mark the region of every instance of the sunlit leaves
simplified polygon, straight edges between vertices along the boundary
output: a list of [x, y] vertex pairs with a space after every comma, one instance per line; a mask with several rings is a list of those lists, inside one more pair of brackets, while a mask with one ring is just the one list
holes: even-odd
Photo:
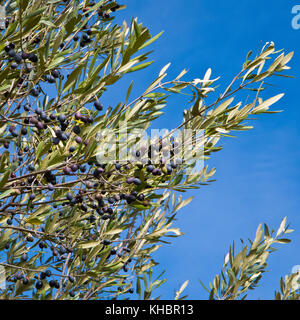
[[262, 229], [262, 223], [258, 226], [254, 241], [249, 240], [250, 244], [249, 248], [241, 239], [242, 244], [242, 248], [237, 255], [235, 252], [235, 244], [230, 246], [228, 254], [226, 254], [223, 267], [220, 274], [215, 276], [212, 284], [210, 284], [211, 289], [210, 294], [210, 299], [231, 300], [240, 299], [242, 295], [258, 286], [259, 281], [266, 270], [268, 255], [274, 251], [273, 245], [277, 243], [287, 243], [291, 241], [289, 239], [285, 239], [282, 237], [289, 233], [289, 230], [286, 226], [286, 218], [284, 218], [276, 234], [274, 236], [274, 229], [270, 232], [268, 227], [264, 225], [264, 232]]
[[[110, 88], [123, 78], [128, 80], [128, 74], [146, 68], [153, 63], [147, 59], [151, 53], [143, 50], [160, 37], [162, 33], [152, 37], [149, 30], [135, 19], [129, 24], [113, 24], [113, 13], [125, 7], [116, 2], [103, 0], [91, 5], [87, 3], [64, 3], [54, 0], [47, 1], [47, 6], [42, 0], [21, 0], [7, 8], [12, 20], [0, 41], [4, 62], [0, 71], [1, 114], [0, 137], [3, 149], [0, 161], [1, 214], [0, 219], [0, 246], [10, 277], [15, 277], [19, 269], [29, 278], [27, 288], [18, 282], [11, 281], [13, 289], [4, 291], [2, 297], [18, 297], [22, 295], [36, 299], [68, 299], [70, 290], [74, 299], [115, 298], [136, 291], [140, 298], [149, 299], [153, 297], [153, 291], [167, 281], [160, 276], [153, 280], [153, 270], [158, 264], [152, 256], [169, 238], [181, 236], [182, 232], [173, 226], [177, 212], [190, 203], [192, 198], [183, 198], [181, 192], [211, 183], [216, 170], [204, 164], [199, 172], [189, 173], [195, 166], [191, 145], [198, 151], [202, 151], [199, 160], [205, 162], [212, 153], [220, 150], [219, 140], [234, 130], [247, 130], [251, 127], [243, 123], [250, 115], [266, 112], [271, 105], [279, 100], [281, 95], [263, 100], [259, 93], [263, 90], [262, 80], [286, 70], [292, 54], [278, 56], [272, 43], [265, 46], [256, 58], [249, 54], [242, 70], [221, 94], [207, 102], [206, 98], [214, 93], [218, 78], [212, 78], [212, 69], [208, 68], [202, 78], [182, 80], [188, 71], [184, 70], [174, 79], [167, 79], [167, 72], [171, 64], [166, 65], [138, 97], [132, 97], [133, 81], [127, 84], [125, 93], [120, 92], [118, 103], [101, 106], [102, 96], [110, 97]], [[136, 129], [148, 130], [154, 120], [162, 115], [169, 96], [175, 94], [186, 96], [183, 122], [161, 139], [161, 144], [182, 128], [202, 131], [202, 140], [191, 140], [184, 149], [187, 161], [170, 167], [162, 161], [157, 165], [158, 175], [151, 174], [144, 164], [133, 165], [109, 163], [105, 166], [97, 162], [96, 155], [116, 136], [121, 146], [128, 133], [127, 149], [136, 147]], [[244, 267], [244, 259], [255, 260], [258, 265], [249, 265], [244, 289], [249, 288], [258, 281], [270, 250], [265, 253], [263, 245], [289, 242], [286, 238], [271, 239], [271, 233], [265, 225], [265, 240], [261, 226], [248, 254], [245, 247], [236, 257], [231, 247], [226, 258], [226, 275], [229, 279], [230, 288], [239, 282], [238, 270]], [[53, 289], [47, 281], [41, 291], [35, 290], [33, 277], [50, 267], [63, 287]], [[251, 89], [251, 102], [246, 104], [234, 99], [236, 94], [245, 89]], [[12, 46], [21, 56], [17, 65], [12, 68], [7, 56]], [[214, 279], [211, 297], [218, 293], [219, 288], [226, 289], [221, 274]], [[110, 129], [111, 133], [100, 139], [97, 134], [102, 129]], [[186, 281], [176, 293], [176, 298], [181, 300]], [[134, 185], [126, 182], [128, 177], [138, 179]], [[109, 154], [117, 150], [115, 146], [106, 150]], [[283, 224], [279, 233], [288, 233]], [[127, 123], [126, 131], [122, 127], [123, 122]], [[271, 60], [271, 67], [267, 67], [267, 60]], [[137, 281], [134, 291], [132, 279]]]

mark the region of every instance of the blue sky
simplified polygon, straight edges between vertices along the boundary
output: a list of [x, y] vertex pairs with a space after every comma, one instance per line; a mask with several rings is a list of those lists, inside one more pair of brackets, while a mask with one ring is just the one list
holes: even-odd
[[[147, 69], [134, 75], [134, 93], [141, 93], [154, 78], [163, 66], [171, 62], [169, 73], [170, 79], [186, 68], [190, 69], [186, 79], [202, 78], [207, 68], [212, 67], [212, 77], [222, 76], [218, 83], [224, 88], [239, 70], [249, 50], [258, 51], [259, 45], [269, 41], [274, 41], [277, 48], [284, 48], [286, 53], [295, 50], [295, 56], [289, 64], [292, 68], [291, 73], [297, 79], [275, 78], [271, 81], [274, 86], [266, 91], [265, 96], [271, 96], [285, 91], [285, 97], [273, 108], [284, 109], [284, 113], [260, 116], [258, 121], [253, 122], [254, 130], [237, 134], [235, 139], [228, 138], [222, 141], [224, 149], [213, 156], [208, 165], [217, 167], [216, 182], [197, 191], [189, 192], [186, 196], [194, 195], [195, 199], [190, 205], [179, 212], [176, 224], [186, 234], [160, 250], [156, 257], [161, 264], [159, 270], [166, 269], [167, 283], [155, 293], [165, 299], [172, 299], [175, 290], [187, 279], [191, 281], [186, 291], [190, 299], [206, 299], [207, 295], [198, 281], [199, 277], [206, 285], [218, 273], [223, 263], [224, 256], [233, 240], [246, 239], [254, 236], [257, 227], [260, 222], [265, 222], [272, 228], [277, 228], [282, 218], [287, 216], [292, 228], [296, 230], [291, 236], [292, 244], [283, 245], [269, 259], [269, 272], [264, 275], [259, 288], [249, 294], [250, 299], [273, 299], [275, 289], [279, 289], [279, 278], [289, 273], [294, 265], [300, 264], [300, 204], [299, 197], [300, 185], [298, 164], [300, 159], [299, 143], [300, 131], [298, 123], [299, 119], [300, 30], [294, 30], [291, 25], [293, 16], [291, 11], [296, 2], [284, 0], [262, 1], [253, 0], [235, 1], [209, 0], [172, 1], [150, 0], [128, 0], [126, 10], [119, 12], [119, 16], [129, 21], [133, 17], [137, 17], [154, 35], [164, 30], [164, 34], [152, 47], [155, 51], [151, 56], [156, 62]], [[170, 99], [165, 115], [155, 124], [162, 128], [172, 128], [181, 122], [184, 105], [180, 99], [176, 97]], [[109, 95], [103, 96], [104, 102], [114, 104], [115, 96], [111, 90]], [[122, 80], [124, 88], [129, 85], [129, 78]], [[116, 93], [124, 96], [121, 85]]]

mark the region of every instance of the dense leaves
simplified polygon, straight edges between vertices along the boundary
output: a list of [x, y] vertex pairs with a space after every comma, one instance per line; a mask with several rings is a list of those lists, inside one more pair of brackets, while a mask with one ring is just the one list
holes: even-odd
[[[5, 267], [7, 287], [1, 293], [1, 298], [68, 299], [109, 299], [121, 296], [127, 297], [135, 291], [142, 300], [152, 298], [152, 291], [166, 281], [160, 276], [153, 281], [153, 268], [158, 264], [151, 255], [169, 238], [182, 233], [172, 225], [178, 211], [192, 200], [183, 200], [180, 193], [190, 188], [197, 188], [210, 182], [215, 171], [206, 165], [196, 172], [191, 171], [196, 165], [193, 153], [200, 151], [202, 161], [207, 160], [212, 153], [221, 149], [216, 143], [233, 130], [246, 130], [252, 128], [243, 122], [250, 116], [268, 112], [270, 106], [279, 100], [282, 94], [264, 101], [260, 94], [263, 89], [264, 80], [285, 70], [292, 55], [276, 52], [273, 43], [267, 43], [256, 57], [249, 55], [242, 69], [214, 103], [206, 105], [205, 98], [214, 92], [215, 79], [211, 79], [211, 69], [207, 71], [203, 78], [184, 81], [185, 70], [174, 79], [163, 82], [167, 75], [168, 64], [138, 98], [130, 99], [133, 83], [129, 84], [127, 92], [116, 106], [104, 106], [101, 100], [102, 94], [109, 95], [109, 87], [128, 74], [149, 66], [147, 47], [162, 34], [152, 37], [148, 29], [134, 19], [128, 24], [116, 25], [113, 21], [114, 14], [121, 14], [125, 6], [113, 1], [18, 0], [9, 2], [6, 7], [6, 27], [0, 35], [0, 141], [1, 145], [0, 170], [0, 265]], [[184, 111], [183, 121], [172, 131], [146, 145], [136, 143], [136, 131], [149, 129], [152, 121], [163, 113], [169, 94], [182, 94], [189, 96], [190, 108]], [[173, 134], [187, 128], [201, 133], [201, 138], [196, 140], [191, 137], [182, 150]], [[133, 158], [127, 160], [99, 162], [99, 155], [118, 153], [125, 147]], [[235, 94], [248, 89], [252, 101], [245, 103], [235, 100]], [[133, 134], [125, 143], [123, 123], [127, 125], [127, 135]], [[154, 149], [157, 155], [157, 162], [149, 156]], [[187, 283], [175, 294], [178, 300]], [[109, 144], [114, 138], [117, 142], [113, 147]]]

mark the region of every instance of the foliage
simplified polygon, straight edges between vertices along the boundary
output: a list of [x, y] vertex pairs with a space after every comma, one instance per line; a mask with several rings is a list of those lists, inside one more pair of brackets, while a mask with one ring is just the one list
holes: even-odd
[[[216, 79], [211, 79], [210, 68], [201, 79], [183, 80], [186, 69], [174, 79], [163, 82], [167, 75], [168, 64], [141, 95], [131, 100], [132, 82], [128, 87], [127, 95], [114, 107], [103, 106], [100, 101], [101, 95], [109, 95], [109, 88], [129, 73], [143, 69], [152, 63], [144, 49], [162, 34], [151, 37], [149, 30], [135, 19], [129, 24], [114, 24], [112, 15], [121, 13], [124, 6], [111, 1], [16, 0], [6, 4], [6, 28], [0, 35], [1, 68], [0, 73], [0, 139], [1, 147], [0, 170], [0, 264], [6, 268], [7, 286], [1, 293], [1, 299], [106, 299], [129, 298], [128, 293], [136, 292], [141, 299], [152, 299], [152, 291], [166, 281], [160, 276], [152, 281], [153, 269], [158, 263], [151, 256], [169, 238], [183, 234], [177, 229], [172, 227], [177, 211], [192, 200], [182, 198], [181, 193], [191, 188], [197, 188], [210, 182], [216, 169], [209, 170], [207, 165], [199, 172], [188, 174], [188, 170], [195, 167], [195, 161], [175, 161], [176, 141], [171, 136], [182, 129], [191, 129], [202, 133], [201, 139], [188, 141], [193, 150], [187, 150], [185, 159], [192, 160], [194, 150], [203, 149], [202, 161], [207, 160], [213, 152], [219, 151], [218, 141], [234, 130], [246, 130], [253, 128], [244, 122], [251, 116], [263, 113], [273, 113], [268, 108], [281, 98], [282, 94], [263, 100], [261, 93], [266, 85], [264, 81], [285, 71], [292, 54], [279, 53], [272, 42], [265, 45], [255, 58], [250, 51], [241, 70], [224, 91], [212, 104], [206, 104], [205, 99], [214, 92]], [[147, 148], [137, 147], [134, 140], [126, 141], [126, 147], [135, 153], [138, 162], [100, 163], [96, 159], [100, 152], [119, 152], [124, 140], [122, 123], [126, 122], [128, 135], [149, 128], [152, 122], [162, 114], [171, 94], [188, 95], [190, 108], [184, 111], [183, 120], [175, 129]], [[235, 95], [248, 89], [250, 102], [234, 101]], [[150, 149], [157, 149], [160, 158], [158, 163], [149, 163]], [[119, 148], [106, 150], [112, 135], [117, 139]], [[169, 159], [164, 154], [165, 141], [169, 141], [172, 147]], [[109, 129], [113, 134], [99, 137], [99, 130]], [[186, 282], [176, 294], [176, 299], [180, 299]], [[231, 249], [230, 260], [235, 255]]]
[[249, 249], [241, 239], [242, 248], [238, 254], [235, 254], [235, 245], [230, 246], [229, 251], [225, 257], [224, 264], [220, 274], [215, 276], [212, 284], [210, 284], [211, 289], [209, 294], [210, 299], [228, 300], [245, 299], [248, 294], [244, 294], [249, 290], [252, 290], [257, 287], [260, 280], [267, 267], [266, 261], [270, 254], [276, 250], [273, 245], [277, 243], [290, 243], [289, 239], [282, 237], [294, 231], [286, 227], [286, 218], [284, 218], [276, 234], [274, 236], [274, 230], [269, 231], [269, 229], [265, 223], [263, 232], [262, 228], [262, 224], [260, 224], [256, 232], [255, 240], [251, 241]]
[[300, 278], [300, 274], [299, 269], [298, 271], [289, 275], [285, 276], [285, 279], [281, 278], [280, 281], [280, 288], [281, 292], [276, 292], [275, 290], [275, 300], [298, 300], [300, 299], [299, 286], [300, 281], [299, 276]]

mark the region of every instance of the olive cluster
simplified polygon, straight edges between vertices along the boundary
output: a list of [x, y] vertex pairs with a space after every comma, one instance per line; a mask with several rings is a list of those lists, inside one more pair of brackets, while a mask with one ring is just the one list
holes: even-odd
[[[134, 150], [137, 159], [144, 155], [147, 160], [133, 163], [98, 164], [96, 157], [85, 157], [86, 152], [93, 142], [86, 134], [97, 116], [101, 117], [106, 108], [96, 97], [92, 102], [94, 106], [79, 109], [75, 106], [66, 108], [57, 101], [50, 106], [35, 103], [43, 92], [42, 83], [53, 84], [64, 81], [64, 70], [56, 68], [47, 71], [35, 85], [31, 86], [30, 74], [37, 69], [40, 57], [37, 53], [42, 40], [41, 35], [34, 35], [25, 39], [26, 49], [18, 48], [18, 43], [8, 43], [1, 54], [2, 60], [9, 68], [17, 80], [16, 85], [19, 89], [17, 98], [25, 96], [26, 101], [16, 99], [14, 106], [18, 115], [8, 121], [8, 129], [1, 142], [5, 150], [1, 155], [0, 162], [5, 162], [11, 169], [5, 186], [15, 191], [14, 195], [1, 200], [0, 212], [5, 214], [7, 227], [23, 228], [20, 234], [24, 235], [26, 242], [25, 252], [16, 258], [19, 268], [7, 280], [14, 283], [18, 282], [25, 286], [32, 285], [38, 290], [44, 289], [47, 283], [50, 288], [58, 290], [72, 284], [72, 290], [68, 292], [72, 298], [76, 295], [76, 279], [81, 275], [75, 274], [66, 276], [56, 275], [53, 270], [31, 271], [27, 264], [32, 257], [32, 251], [40, 250], [41, 256], [46, 252], [54, 262], [72, 260], [79, 256], [81, 261], [85, 264], [89, 251], [85, 249], [79, 249], [71, 243], [68, 234], [73, 225], [64, 224], [49, 235], [44, 220], [39, 227], [30, 229], [24, 222], [24, 207], [30, 212], [47, 204], [51, 206], [51, 220], [58, 214], [57, 222], [65, 222], [79, 211], [81, 218], [79, 222], [87, 226], [86, 231], [79, 236], [78, 240], [100, 240], [97, 226], [118, 219], [124, 206], [141, 206], [147, 209], [151, 204], [151, 187], [155, 188], [159, 183], [167, 181], [178, 167], [176, 162], [167, 163], [163, 156], [157, 165], [147, 158], [153, 146], [146, 150]], [[61, 51], [73, 45], [80, 49], [93, 41], [94, 30], [92, 25], [87, 24], [83, 30], [75, 34], [72, 41], [62, 42], [59, 47]], [[124, 257], [130, 254], [130, 248], [125, 246], [119, 247], [108, 239], [101, 239], [101, 244], [110, 250], [107, 260]], [[64, 154], [61, 164], [54, 168], [42, 168], [41, 163], [50, 153]], [[117, 11], [121, 7], [117, 5], [106, 12], [99, 8], [98, 15], [102, 20], [110, 20], [110, 12]], [[44, 142], [42, 156], [36, 157], [34, 147], [40, 142]], [[82, 10], [85, 16], [89, 16], [88, 7], [94, 6], [96, 2], [91, 2]], [[127, 274], [132, 258], [128, 258], [122, 269]], [[9, 251], [12, 247], [8, 241], [4, 248]], [[8, 102], [11, 97], [10, 90], [5, 96]], [[159, 151], [163, 154], [163, 147], [159, 147]], [[128, 293], [133, 293], [133, 289], [129, 289]], [[90, 267], [87, 262], [86, 271]], [[101, 254], [96, 258], [101, 259]]]

